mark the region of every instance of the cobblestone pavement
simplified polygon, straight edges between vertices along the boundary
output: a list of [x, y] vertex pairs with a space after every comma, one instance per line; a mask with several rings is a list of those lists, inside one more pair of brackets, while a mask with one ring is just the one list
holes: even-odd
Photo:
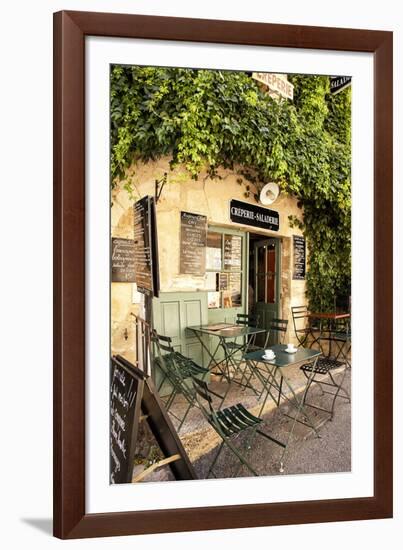
[[[346, 399], [338, 398], [336, 404], [335, 413], [332, 421], [326, 421], [319, 429], [320, 439], [305, 426], [296, 423], [292, 439], [288, 446], [284, 471], [281, 475], [294, 474], [341, 472], [347, 472], [351, 470], [351, 405]], [[253, 442], [247, 456], [249, 461], [255, 470], [261, 475], [279, 475], [279, 463], [282, 452], [282, 448], [257, 435]], [[286, 442], [293, 421], [283, 414], [287, 412], [291, 412], [288, 405], [283, 405], [278, 409], [270, 412], [263, 416], [264, 420], [264, 431], [282, 442]], [[231, 452], [227, 450], [222, 452], [215, 469], [216, 476], [220, 478], [232, 477], [237, 469], [239, 462]], [[214, 456], [214, 449], [198, 459], [194, 464], [198, 477], [204, 479]], [[316, 387], [310, 394], [310, 401], [323, 407], [329, 406], [329, 395], [321, 396], [319, 391]], [[324, 413], [315, 410], [311, 415], [314, 423], [324, 421], [329, 417]], [[348, 371], [343, 385], [350, 394], [350, 374]], [[238, 477], [251, 475], [247, 468], [243, 467], [238, 473]], [[240, 439], [238, 448], [245, 448]]]
[[[314, 424], [322, 424], [319, 430], [319, 438], [306, 426], [296, 423], [292, 437], [288, 445], [284, 471], [280, 474], [279, 465], [283, 449], [258, 434], [250, 444], [250, 449], [246, 451], [248, 460], [259, 475], [282, 475], [339, 472], [346, 472], [351, 470], [351, 405], [346, 399], [337, 398], [333, 421], [326, 421], [330, 416], [314, 409], [308, 409]], [[208, 424], [198, 409], [193, 408], [179, 435], [189, 455], [199, 479], [205, 479], [209, 468], [221, 440]], [[284, 414], [293, 413], [293, 408], [285, 403], [278, 408], [274, 407], [274, 402], [269, 400], [262, 417], [264, 421], [261, 429], [281, 442], [287, 442], [293, 421]], [[220, 478], [252, 476], [244, 465], [239, 470], [239, 461], [230, 450], [224, 449], [215, 467], [215, 475]], [[241, 401], [250, 410], [256, 414], [262, 405], [249, 390], [244, 391], [238, 386], [234, 385], [225, 401], [225, 407]], [[319, 388], [314, 385], [309, 395], [309, 401], [325, 408], [329, 406], [330, 399], [329, 395], [321, 395]], [[146, 481], [165, 481], [173, 479], [170, 469], [166, 467], [154, 472]], [[304, 386], [304, 381], [301, 377], [301, 373], [296, 371], [293, 377], [293, 387], [301, 390]], [[248, 446], [244, 435], [235, 440], [236, 446], [244, 452]], [[186, 404], [179, 399], [173, 411], [180, 414]], [[350, 394], [350, 371], [348, 371], [343, 385]], [[224, 385], [216, 381], [210, 385], [217, 391]], [[342, 375], [338, 372], [336, 379]]]

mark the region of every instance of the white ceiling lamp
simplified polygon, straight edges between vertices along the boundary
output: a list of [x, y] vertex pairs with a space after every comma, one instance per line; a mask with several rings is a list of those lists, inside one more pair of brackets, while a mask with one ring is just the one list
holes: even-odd
[[270, 182], [264, 186], [260, 192], [260, 201], [262, 205], [269, 205], [275, 202], [280, 192], [279, 186], [275, 183], [274, 182]]

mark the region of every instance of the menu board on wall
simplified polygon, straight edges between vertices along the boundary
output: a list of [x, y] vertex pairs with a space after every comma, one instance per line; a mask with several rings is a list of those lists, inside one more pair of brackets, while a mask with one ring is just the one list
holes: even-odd
[[154, 200], [150, 197], [146, 196], [134, 204], [134, 261], [135, 281], [139, 292], [151, 295], [158, 296], [159, 281], [158, 270], [158, 256], [155, 205]]
[[305, 237], [293, 235], [293, 280], [304, 280], [306, 272], [306, 250]]
[[203, 215], [181, 211], [180, 240], [180, 273], [183, 274], [205, 275], [206, 265], [207, 220], [207, 217]]
[[229, 235], [225, 235], [224, 242], [224, 270], [233, 271], [241, 271], [241, 243], [242, 241], [240, 236]]
[[111, 266], [112, 282], [135, 282], [135, 267], [134, 263], [135, 245], [133, 239], [117, 238], [112, 238], [111, 259]]
[[110, 398], [110, 480], [112, 484], [130, 482], [134, 463], [134, 457], [143, 389], [143, 376], [141, 372], [137, 375], [135, 370], [130, 369], [115, 358], [111, 358]]
[[218, 278], [218, 282], [217, 286], [219, 290], [227, 290], [229, 285], [229, 275], [231, 274], [225, 273], [217, 273]]

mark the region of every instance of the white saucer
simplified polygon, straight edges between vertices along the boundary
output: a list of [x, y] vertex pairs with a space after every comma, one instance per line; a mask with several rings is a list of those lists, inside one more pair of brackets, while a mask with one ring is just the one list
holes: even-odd
[[269, 360], [267, 361], [274, 360], [276, 356], [275, 355], [270, 357], [269, 357], [264, 354], [263, 353], [262, 359]]
[[284, 350], [286, 353], [293, 354], [297, 352], [298, 350], [298, 348], [294, 348], [296, 349], [290, 350], [286, 349]]

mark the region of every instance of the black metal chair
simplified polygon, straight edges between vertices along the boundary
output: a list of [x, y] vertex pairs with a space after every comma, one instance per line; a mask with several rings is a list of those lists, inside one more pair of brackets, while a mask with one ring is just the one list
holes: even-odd
[[[154, 360], [156, 365], [161, 369], [163, 376], [162, 380], [158, 387], [159, 393], [165, 381], [168, 381], [170, 390], [165, 400], [165, 406], [167, 410], [179, 423], [177, 430], [179, 432], [182, 427], [191, 408], [197, 405], [191, 379], [196, 378], [204, 379], [209, 375], [209, 370], [196, 364], [192, 359], [188, 358], [173, 348], [172, 341], [170, 337], [160, 335], [154, 330], [151, 334], [151, 339], [157, 350], [157, 355]], [[188, 405], [183, 415], [178, 417], [171, 409], [173, 402], [178, 395], [182, 395], [186, 401]]]
[[[259, 321], [259, 316], [254, 314], [237, 314], [236, 320], [236, 324], [241, 326], [257, 328]], [[234, 342], [228, 342], [226, 345], [228, 349], [233, 351], [245, 349], [247, 343], [248, 350], [255, 344], [256, 334], [253, 335], [248, 337], [244, 337], [245, 340], [244, 343], [236, 342], [236, 338]]]
[[[274, 332], [278, 334], [278, 343], [283, 344], [288, 327], [288, 319], [273, 318], [270, 322], [265, 340], [264, 349], [267, 348], [270, 337]], [[251, 378], [254, 376], [261, 382], [263, 386], [258, 398], [259, 400], [266, 389], [268, 384], [267, 380], [262, 381], [262, 376], [258, 368], [256, 370], [254, 363], [249, 361], [245, 366], [243, 377], [246, 377], [246, 371], [249, 367], [250, 371], [246, 384], [250, 384]], [[278, 398], [274, 401], [279, 405], [282, 393], [283, 376], [281, 376], [278, 386], [280, 389], [278, 393]], [[247, 351], [255, 351], [262, 348], [256, 346], [252, 348], [250, 346]]]
[[258, 474], [246, 458], [232, 442], [241, 434], [248, 432], [247, 443], [249, 449], [251, 440], [257, 433], [285, 449], [285, 444], [277, 440], [259, 429], [263, 421], [249, 412], [241, 403], [216, 411], [213, 406], [213, 396], [218, 396], [209, 389], [206, 383], [196, 378], [193, 378], [193, 384], [200, 410], [201, 410], [209, 423], [221, 438], [222, 442], [219, 446], [208, 471], [206, 478], [211, 474], [216, 477], [213, 470], [225, 444], [240, 461], [239, 466], [234, 477], [235, 478], [243, 464], [245, 465], [253, 475], [258, 476]]
[[278, 337], [278, 343], [283, 345], [288, 326], [288, 319], [272, 318], [269, 324], [269, 328], [267, 332], [264, 347], [265, 349], [268, 345], [270, 337], [273, 333], [277, 333]]
[[[303, 364], [300, 368], [309, 382], [304, 395], [304, 405], [329, 414], [330, 416], [329, 420], [333, 419], [336, 401], [338, 397], [350, 401], [350, 397], [347, 391], [343, 388], [343, 384], [346, 374], [347, 364], [336, 359], [328, 357], [318, 358], [316, 363]], [[320, 388], [322, 396], [326, 394], [332, 396], [331, 405], [329, 409], [323, 408], [316, 404], [307, 401], [308, 394], [314, 382]], [[333, 371], [344, 367], [342, 374], [341, 379], [337, 382]], [[333, 387], [333, 391], [325, 391], [322, 386]]]
[[[243, 357], [246, 352], [258, 348], [255, 346], [256, 334], [248, 336], [243, 336], [243, 342], [238, 342], [236, 337], [233, 341], [226, 342], [225, 346], [226, 348], [226, 361], [231, 358], [231, 362], [234, 368], [233, 376], [236, 377], [239, 372], [242, 376], [242, 380], [244, 377], [244, 373], [241, 367]], [[254, 314], [237, 314], [236, 320], [236, 324], [240, 326], [257, 328], [259, 323], [259, 316]]]
[[339, 349], [335, 359], [343, 358], [348, 368], [351, 368], [351, 363], [349, 357], [351, 349], [351, 294], [344, 294], [336, 297], [335, 300], [335, 312], [350, 313], [350, 318], [340, 319], [335, 322], [333, 338]]
[[[270, 335], [274, 332], [278, 333], [278, 344], [284, 344], [285, 337], [288, 327], [288, 319], [273, 318], [270, 323], [269, 328], [266, 339], [265, 348], [267, 347], [269, 341]], [[278, 392], [278, 396], [276, 401], [277, 407], [280, 403], [282, 393], [283, 381], [283, 377], [280, 373], [280, 380], [278, 384], [279, 389]], [[259, 397], [259, 400], [265, 389], [263, 386], [262, 392]]]
[[308, 309], [306, 305], [300, 306], [292, 306], [291, 309], [293, 322], [294, 332], [297, 339], [300, 345], [303, 346], [308, 340], [312, 333], [311, 321]]
[[338, 347], [338, 353], [336, 354], [336, 358], [338, 361], [341, 357], [349, 370], [351, 368], [351, 364], [349, 355], [351, 351], [351, 320], [350, 318], [341, 323], [337, 323], [336, 329], [333, 335], [333, 340]]

